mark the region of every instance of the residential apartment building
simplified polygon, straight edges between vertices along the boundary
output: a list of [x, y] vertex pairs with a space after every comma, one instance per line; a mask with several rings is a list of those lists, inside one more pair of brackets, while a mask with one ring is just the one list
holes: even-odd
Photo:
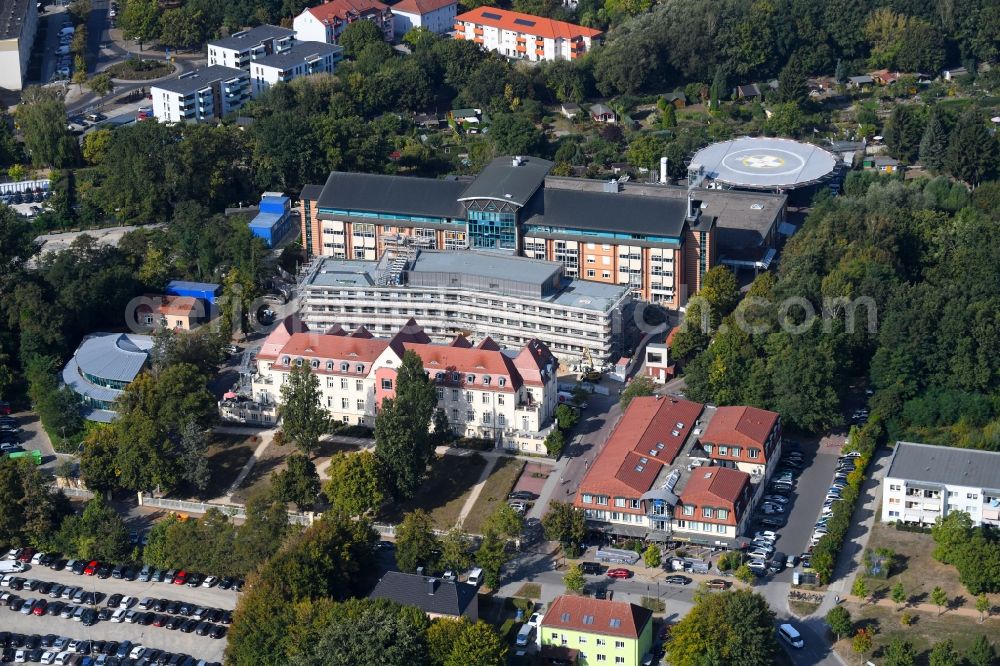
[[595, 666], [599, 664], [626, 666], [639, 666], [651, 652], [654, 640], [653, 613], [646, 608], [630, 603], [567, 594], [557, 597], [551, 604], [541, 621], [537, 641], [540, 647], [540, 657], [548, 663], [570, 663], [582, 666]]
[[905, 442], [897, 442], [890, 461], [888, 470], [882, 482], [882, 521], [929, 526], [950, 513], [961, 511], [969, 514], [973, 524], [1000, 527], [1000, 453], [996, 452]]
[[510, 58], [539, 61], [573, 60], [582, 56], [598, 43], [601, 31], [561, 21], [488, 6], [481, 6], [455, 17], [454, 32], [455, 38], [473, 41], [486, 50], [493, 51]]
[[343, 50], [340, 46], [323, 42], [299, 42], [281, 52], [259, 57], [250, 62], [249, 68], [253, 95], [258, 96], [277, 83], [288, 83], [297, 78], [315, 74], [332, 74], [343, 57]]
[[395, 375], [404, 353], [410, 349], [419, 355], [429, 376], [435, 380], [439, 408], [444, 411], [456, 435], [489, 439], [506, 448], [544, 454], [543, 438], [548, 432], [557, 403], [556, 360], [542, 342], [532, 341], [517, 350], [504, 350], [488, 337], [475, 345], [460, 335], [447, 344], [436, 344], [413, 319], [390, 338], [376, 338], [363, 326], [349, 333], [339, 326], [315, 333], [291, 317], [283, 321], [266, 339], [255, 359], [256, 373], [252, 380], [252, 399], [261, 410], [260, 422], [275, 422], [275, 408], [280, 402], [280, 388], [293, 367], [306, 365], [320, 377], [323, 405], [334, 419], [343, 423], [373, 426], [377, 409], [385, 397], [394, 397]]
[[394, 33], [397, 40], [407, 32], [418, 27], [422, 27], [436, 34], [445, 34], [453, 29], [457, 12], [457, 0], [401, 0], [391, 7], [394, 24]]
[[685, 306], [688, 297], [700, 289], [702, 277], [716, 262], [716, 217], [706, 213], [699, 198], [712, 192], [659, 185], [548, 176], [553, 163], [535, 157], [503, 157], [494, 160], [474, 178], [424, 179], [399, 176], [332, 172], [324, 185], [306, 185], [302, 191], [303, 245], [309, 255], [374, 261], [383, 255], [387, 242], [395, 243], [400, 236], [412, 236], [429, 249], [470, 249], [491, 251], [563, 263], [566, 276], [630, 288], [635, 297], [676, 309]]
[[387, 42], [392, 42], [394, 38], [394, 25], [393, 14], [388, 6], [377, 0], [328, 0], [317, 6], [307, 8], [292, 21], [297, 39], [301, 41], [313, 41], [334, 44], [338, 43], [341, 34], [348, 24], [357, 20], [370, 20], [380, 28]]
[[700, 437], [701, 446], [714, 464], [736, 468], [749, 474], [753, 477], [769, 476], [776, 466], [781, 455], [781, 419], [778, 413], [753, 407], [741, 406], [722, 406], [714, 409], [714, 414]]
[[[9, 90], [20, 90], [24, 87], [28, 65], [34, 43], [38, 21], [38, 3], [34, 0], [0, 0], [0, 87]], [[56, 29], [55, 23], [52, 23], [52, 29]]]
[[247, 30], [236, 32], [225, 38], [209, 41], [207, 45], [208, 66], [218, 65], [231, 68], [249, 70], [252, 61], [289, 50], [295, 43], [295, 34], [294, 30], [271, 25], [261, 25]]
[[717, 465], [705, 450], [702, 436], [717, 416], [716, 411], [691, 401], [656, 396], [633, 399], [579, 486], [573, 504], [584, 511], [590, 529], [619, 537], [638, 538], [661, 542], [683, 540], [709, 545], [735, 546], [751, 515], [756, 496], [766, 483], [766, 476], [754, 477], [737, 467]]
[[411, 317], [417, 319], [433, 340], [446, 341], [458, 336], [490, 337], [503, 346], [521, 347], [536, 338], [544, 343], [564, 364], [578, 363], [587, 352], [595, 360], [604, 361], [621, 355], [624, 342], [623, 322], [629, 320], [632, 302], [629, 290], [620, 286], [596, 284], [566, 277], [560, 263], [471, 251], [422, 250], [407, 243], [383, 253], [378, 262], [320, 258], [300, 285], [301, 305], [300, 316], [312, 329], [323, 330], [338, 324], [351, 328], [362, 326], [377, 335], [388, 335], [404, 326]]
[[243, 70], [216, 65], [183, 74], [175, 78], [155, 83], [150, 87], [153, 103], [153, 113], [159, 122], [197, 122], [220, 119], [231, 113], [239, 110], [251, 97], [249, 74]]

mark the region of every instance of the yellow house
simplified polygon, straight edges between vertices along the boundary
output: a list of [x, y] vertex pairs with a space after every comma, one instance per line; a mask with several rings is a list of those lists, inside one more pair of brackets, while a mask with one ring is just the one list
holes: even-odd
[[141, 325], [157, 328], [167, 328], [176, 331], [191, 331], [208, 320], [207, 309], [202, 300], [187, 296], [165, 295], [151, 295], [147, 294], [135, 310], [137, 322]]
[[575, 664], [579, 666], [640, 666], [644, 657], [650, 652], [653, 642], [653, 624], [651, 611], [635, 604], [568, 595], [562, 595], [554, 601], [542, 620], [538, 638], [543, 663], [556, 664]]

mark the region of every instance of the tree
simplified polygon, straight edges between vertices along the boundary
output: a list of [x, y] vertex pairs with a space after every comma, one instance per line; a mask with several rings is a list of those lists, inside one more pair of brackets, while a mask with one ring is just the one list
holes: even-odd
[[506, 540], [498, 534], [492, 531], [487, 531], [484, 535], [479, 548], [476, 553], [476, 562], [484, 571], [484, 581], [487, 586], [494, 589], [498, 588], [500, 584], [502, 568], [510, 558], [506, 550]]
[[662, 138], [651, 134], [640, 134], [634, 136], [629, 143], [626, 156], [630, 164], [636, 167], [641, 167], [653, 170], [658, 169], [660, 159], [665, 151], [665, 143]]
[[396, 561], [401, 571], [413, 573], [421, 566], [427, 571], [436, 569], [437, 565], [435, 553], [440, 547], [438, 540], [433, 531], [433, 523], [428, 513], [421, 509], [417, 509], [405, 515], [396, 532]]
[[896, 105], [887, 121], [883, 132], [887, 147], [892, 155], [905, 162], [911, 164], [917, 160], [920, 144], [925, 131], [925, 119], [923, 110], [912, 105]]
[[459, 637], [463, 632], [468, 624], [468, 620], [463, 617], [459, 618], [441, 617], [433, 620], [427, 631], [427, 639], [429, 663], [432, 666], [444, 666], [451, 654]]
[[717, 265], [705, 273], [699, 295], [711, 306], [712, 317], [718, 316], [719, 320], [731, 313], [736, 307], [740, 298], [739, 286], [735, 276], [729, 268], [723, 265]]
[[710, 94], [709, 109], [714, 111], [719, 109], [720, 100], [727, 96], [727, 85], [725, 72], [721, 65], [716, 67], [715, 72], [710, 90]]
[[543, 143], [543, 137], [532, 121], [524, 115], [519, 113], [502, 113], [494, 116], [488, 132], [497, 155], [535, 155], [540, 153]]
[[656, 544], [650, 543], [649, 545], [643, 553], [644, 564], [649, 568], [657, 568], [661, 566], [662, 554], [660, 548]]
[[451, 653], [443, 666], [504, 666], [507, 662], [507, 646], [494, 629], [486, 623], [481, 621], [474, 623], [467, 623], [463, 630], [456, 639]]
[[577, 411], [569, 405], [564, 403], [557, 406], [554, 413], [555, 420], [560, 430], [567, 430], [572, 428], [577, 422], [579, 418]]
[[443, 444], [449, 441], [453, 434], [451, 426], [445, 410], [440, 408], [435, 410], [434, 415], [434, 440], [438, 445]]
[[586, 534], [586, 529], [584, 513], [569, 503], [557, 501], [552, 501], [549, 506], [549, 511], [542, 517], [542, 524], [546, 538], [553, 541], [558, 541], [568, 556], [574, 556]]
[[856, 634], [852, 639], [852, 649], [858, 654], [863, 655], [871, 651], [873, 644], [873, 639], [874, 633], [871, 627], [863, 627], [858, 629]]
[[931, 593], [931, 600], [938, 608], [938, 616], [942, 613], [942, 608], [946, 606], [948, 602], [947, 593], [939, 586], [935, 586]]
[[292, 367], [287, 380], [281, 387], [281, 403], [279, 411], [282, 421], [282, 431], [304, 454], [313, 455], [318, 448], [320, 438], [330, 430], [330, 415], [323, 407], [321, 402], [322, 396], [319, 379], [306, 364]]
[[456, 527], [450, 530], [440, 541], [441, 553], [439, 564], [440, 568], [447, 571], [460, 572], [467, 570], [471, 565], [473, 559], [471, 552], [472, 542], [468, 535], [460, 529]]
[[127, 528], [121, 516], [100, 496], [96, 496], [87, 502], [82, 514], [68, 516], [63, 522], [55, 538], [61, 552], [87, 560], [95, 559], [110, 561], [123, 561], [130, 555], [132, 548], [129, 541]]
[[111, 139], [112, 132], [107, 129], [98, 129], [85, 134], [83, 138], [82, 149], [82, 153], [85, 160], [92, 165], [100, 165], [105, 159]]
[[901, 581], [892, 586], [891, 593], [890, 592], [892, 601], [897, 604], [899, 610], [906, 600], [907, 595], [904, 587]]
[[997, 139], [989, 130], [981, 113], [975, 108], [971, 108], [960, 116], [950, 135], [946, 164], [951, 175], [973, 186], [990, 179], [998, 172], [998, 152]]
[[488, 518], [483, 527], [484, 531], [491, 531], [510, 539], [518, 539], [522, 532], [524, 527], [524, 520], [521, 514], [516, 511], [513, 507], [507, 504], [499, 504], [493, 512]]
[[836, 605], [826, 615], [825, 620], [832, 633], [836, 635], [838, 642], [842, 636], [847, 635], [851, 632], [853, 625], [849, 611], [841, 605]]
[[967, 651], [965, 657], [970, 666], [995, 666], [996, 662], [996, 655], [995, 648], [983, 634], [979, 634]]
[[328, 480], [324, 488], [324, 493], [331, 505], [331, 511], [354, 517], [362, 516], [378, 510], [384, 500], [381, 477], [376, 456], [372, 451], [361, 451], [355, 454], [339, 453], [332, 457], [326, 472]]
[[285, 502], [294, 502], [300, 510], [308, 510], [312, 508], [320, 491], [320, 479], [314, 463], [304, 455], [294, 454], [286, 460], [286, 469], [272, 476], [272, 487], [277, 497]]
[[375, 423], [376, 455], [385, 480], [385, 486], [390, 495], [397, 499], [405, 499], [413, 496], [434, 454], [433, 446], [429, 434], [429, 427], [437, 400], [437, 393], [433, 382], [424, 371], [423, 362], [414, 351], [408, 350], [404, 355], [395, 379], [396, 397], [384, 399]]
[[741, 564], [734, 572], [734, 576], [741, 582], [750, 586], [756, 579], [755, 575], [747, 564]]
[[211, 474], [205, 454], [209, 443], [205, 433], [194, 420], [189, 420], [185, 425], [180, 437], [181, 476], [200, 493], [204, 493], [211, 479]]
[[667, 103], [662, 112], [660, 125], [661, 124], [661, 128], [668, 129], [676, 128], [677, 124], [676, 109], [672, 103]]
[[808, 89], [805, 70], [800, 55], [797, 53], [792, 55], [787, 63], [781, 70], [778, 77], [778, 98], [780, 102], [800, 105], [808, 99]]
[[843, 60], [838, 58], [835, 70], [834, 78], [836, 83], [841, 84], [845, 82], [847, 77], [846, 68], [843, 62]]
[[581, 567], [577, 563], [568, 567], [563, 579], [567, 592], [575, 594], [582, 594], [586, 583]]
[[945, 170], [947, 164], [949, 135], [944, 126], [941, 117], [941, 113], [936, 107], [931, 110], [919, 144], [918, 153], [920, 163], [932, 173], [940, 173]]
[[385, 43], [385, 36], [376, 24], [371, 21], [355, 21], [347, 25], [337, 41], [344, 49], [344, 55], [349, 58], [356, 59], [366, 46], [373, 44]]
[[670, 642], [666, 645], [669, 662], [677, 666], [695, 666], [708, 663], [747, 664], [771, 664], [778, 651], [773, 628], [774, 615], [762, 596], [745, 589], [700, 596], [691, 611], [672, 628]]
[[934, 644], [930, 652], [929, 661], [929, 666], [958, 666], [962, 661], [960, 656], [956, 651], [952, 642], [949, 638]]
[[15, 112], [15, 116], [23, 137], [25, 149], [34, 165], [59, 167], [72, 166], [76, 161], [77, 152], [76, 141], [67, 131], [65, 106], [52, 90], [46, 89], [43, 93], [25, 96], [32, 101], [22, 101]]
[[543, 441], [548, 455], [555, 459], [559, 458], [565, 447], [565, 437], [559, 428], [553, 428]]
[[99, 96], [103, 96], [112, 92], [114, 88], [113, 82], [109, 74], [103, 72], [94, 75], [89, 81], [87, 85], [93, 92]]
[[636, 397], [651, 396], [654, 394], [655, 385], [652, 379], [645, 376], [633, 378], [623, 391], [620, 397], [621, 408], [623, 413], [626, 411], [632, 399]]
[[126, 39], [136, 39], [140, 44], [140, 51], [142, 42], [150, 41], [158, 35], [158, 22], [160, 11], [156, 0], [128, 0], [123, 8], [118, 20], [118, 24]]
[[977, 596], [975, 606], [980, 615], [979, 623], [982, 624], [989, 613], [991, 608], [991, 605], [989, 600], [985, 593], [982, 593]]
[[886, 666], [913, 666], [916, 657], [915, 652], [911, 643], [897, 634], [892, 636], [887, 644], [883, 648], [883, 656], [882, 663]]
[[870, 590], [864, 577], [859, 575], [855, 580], [852, 589], [852, 594], [860, 599], [862, 605], [865, 603], [870, 593]]

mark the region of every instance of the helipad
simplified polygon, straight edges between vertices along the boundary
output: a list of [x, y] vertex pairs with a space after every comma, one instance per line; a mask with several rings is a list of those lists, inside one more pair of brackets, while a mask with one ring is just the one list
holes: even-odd
[[793, 189], [810, 185], [823, 181], [833, 173], [837, 162], [834, 155], [818, 146], [788, 139], [745, 137], [713, 144], [697, 152], [690, 165], [704, 167], [707, 178], [725, 185], [755, 189]]

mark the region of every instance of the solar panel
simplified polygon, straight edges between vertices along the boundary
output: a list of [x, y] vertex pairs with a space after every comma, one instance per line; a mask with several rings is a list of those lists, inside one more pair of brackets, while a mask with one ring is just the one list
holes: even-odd
[[494, 20], [499, 20], [503, 17], [502, 16], [498, 14], [490, 12], [483, 12], [482, 16], [489, 19]]
[[531, 20], [523, 19], [519, 18], [514, 20], [514, 23], [518, 25], [528, 26], [529, 27], [535, 26], [536, 22]]

